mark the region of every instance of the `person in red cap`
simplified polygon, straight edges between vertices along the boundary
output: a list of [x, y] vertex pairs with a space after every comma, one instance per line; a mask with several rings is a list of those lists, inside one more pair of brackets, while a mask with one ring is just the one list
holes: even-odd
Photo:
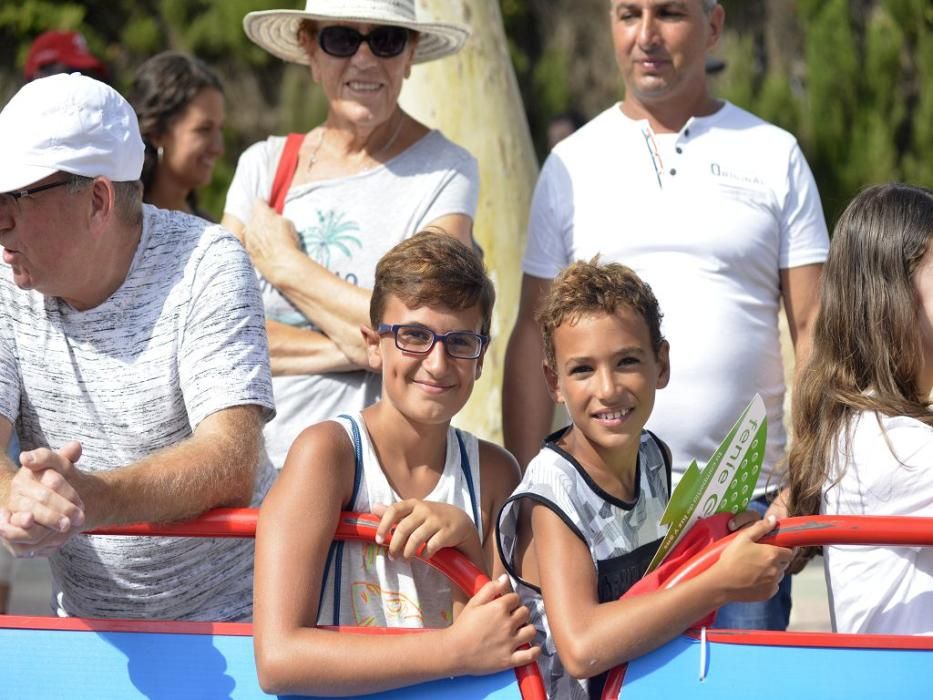
[[32, 44], [24, 68], [24, 76], [27, 82], [39, 78], [61, 73], [79, 72], [106, 83], [110, 73], [106, 65], [91, 53], [83, 36], [80, 32], [50, 30], [39, 35]]

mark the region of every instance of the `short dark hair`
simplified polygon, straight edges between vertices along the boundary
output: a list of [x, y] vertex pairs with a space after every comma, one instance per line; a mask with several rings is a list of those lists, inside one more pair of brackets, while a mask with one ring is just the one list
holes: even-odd
[[410, 308], [442, 306], [454, 310], [462, 310], [478, 306], [482, 315], [481, 334], [489, 335], [495, 296], [494, 287], [479, 256], [472, 250], [440, 229], [427, 229], [398, 244], [385, 254], [377, 264], [370, 306], [370, 321], [374, 329], [382, 322], [388, 297], [395, 296]]
[[[217, 75], [200, 59], [184, 53], [173, 51], [164, 51], [145, 61], [137, 70], [130, 91], [130, 101], [138, 117], [140, 131], [145, 147], [145, 156], [141, 178], [145, 192], [149, 192], [153, 184], [158, 163], [158, 155], [151, 138], [165, 134], [174, 121], [183, 115], [190, 103], [205, 89], [213, 89], [223, 94], [223, 86]], [[196, 210], [196, 202], [193, 191], [189, 196], [189, 205]]]
[[653, 352], [658, 356], [664, 340], [661, 330], [662, 315], [656, 297], [648, 284], [641, 280], [633, 270], [619, 263], [600, 264], [597, 256], [588, 262], [578, 261], [571, 264], [556, 277], [536, 314], [536, 319], [542, 330], [546, 361], [553, 369], [556, 365], [556, 354], [554, 344], [554, 331], [564, 323], [577, 321], [581, 317], [597, 312], [613, 314], [622, 306], [630, 308], [643, 318], [648, 328]]

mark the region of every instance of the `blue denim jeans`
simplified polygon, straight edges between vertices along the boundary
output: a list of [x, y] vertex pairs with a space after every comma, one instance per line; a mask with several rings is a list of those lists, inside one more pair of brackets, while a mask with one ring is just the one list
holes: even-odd
[[[778, 592], [771, 598], [765, 601], [744, 603], [746, 602], [729, 603], [718, 610], [714, 627], [725, 629], [751, 629], [784, 631], [788, 626], [792, 604], [791, 595], [791, 586], [792, 576], [786, 574], [779, 586]], [[751, 501], [748, 506], [748, 510], [754, 510], [763, 516], [770, 503], [765, 495]]]

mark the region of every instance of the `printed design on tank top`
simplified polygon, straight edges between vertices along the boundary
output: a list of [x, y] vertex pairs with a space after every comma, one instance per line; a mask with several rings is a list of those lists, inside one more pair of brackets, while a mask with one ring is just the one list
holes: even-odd
[[[420, 605], [399, 591], [383, 589], [370, 578], [351, 582], [353, 616], [356, 626], [375, 626], [376, 620], [366, 612], [372, 598], [381, 598], [383, 610], [389, 619], [401, 623], [415, 621], [421, 626], [425, 625], [424, 613]], [[361, 570], [376, 579], [376, 565], [377, 557], [383, 555], [381, 546], [369, 542], [360, 549]], [[444, 623], [449, 624], [453, 621], [452, 604], [449, 610], [437, 611]]]
[[416, 621], [419, 627], [424, 627], [424, 616], [420, 606], [399, 591], [385, 591], [377, 583], [364, 580], [351, 583], [353, 612], [355, 624], [362, 627], [373, 626], [377, 623], [375, 618], [365, 612], [372, 598], [380, 598], [387, 621], [400, 623], [399, 626], [410, 626], [410, 623]]
[[[371, 608], [371, 598], [381, 599], [382, 607], [388, 619], [399, 622], [403, 627], [405, 622], [417, 622], [419, 626], [424, 626], [424, 616], [421, 607], [416, 603], [399, 591], [385, 590], [370, 578], [351, 582], [353, 616], [356, 625], [365, 627], [377, 625], [377, 620], [366, 610]], [[367, 543], [360, 548], [361, 570], [366, 574], [372, 574], [372, 578], [377, 578], [375, 565], [377, 559], [381, 554], [382, 547], [373, 543]]]
[[382, 547], [373, 543], [366, 543], [363, 548], [362, 556], [363, 570], [367, 572], [367, 573], [375, 571], [375, 563]]

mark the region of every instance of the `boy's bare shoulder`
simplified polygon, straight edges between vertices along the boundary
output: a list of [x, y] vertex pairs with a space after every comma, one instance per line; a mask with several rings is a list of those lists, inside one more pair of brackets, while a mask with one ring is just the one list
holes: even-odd
[[509, 496], [521, 480], [521, 473], [518, 463], [511, 453], [496, 444], [480, 439], [478, 442], [481, 480], [483, 492], [497, 500], [503, 500]]
[[327, 479], [339, 480], [341, 491], [346, 491], [348, 499], [353, 482], [355, 457], [353, 444], [344, 427], [338, 421], [328, 420], [307, 427], [300, 433], [289, 450], [283, 471], [283, 476], [287, 474], [301, 478], [314, 480]]
[[354, 458], [353, 446], [345, 428], [337, 420], [326, 420], [307, 427], [300, 433], [290, 449], [289, 456], [296, 451], [300, 453], [313, 452], [317, 454], [328, 454], [329, 456]]

